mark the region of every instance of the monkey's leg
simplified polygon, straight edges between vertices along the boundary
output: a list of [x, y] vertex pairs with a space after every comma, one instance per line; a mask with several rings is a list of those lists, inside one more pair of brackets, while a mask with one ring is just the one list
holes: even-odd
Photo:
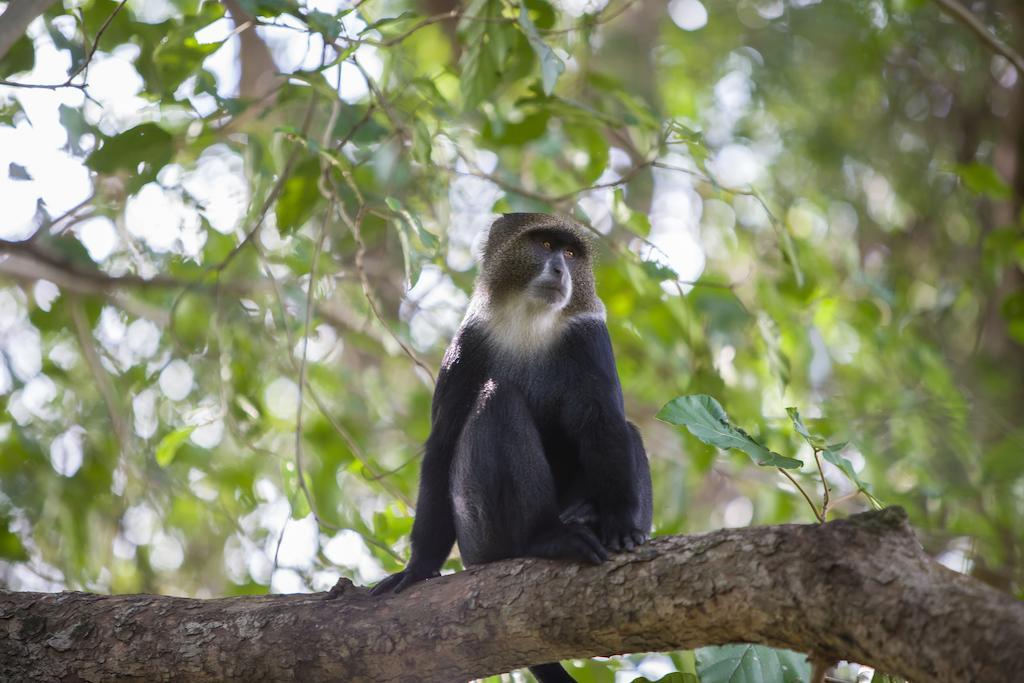
[[506, 558], [523, 556], [575, 559], [595, 563], [607, 558], [607, 553], [592, 530], [583, 524], [564, 523], [560, 520], [554, 479], [544, 454], [540, 434], [522, 395], [516, 389], [492, 385], [481, 397], [459, 438], [452, 469], [451, 490], [457, 537], [462, 558], [467, 565], [484, 563]]

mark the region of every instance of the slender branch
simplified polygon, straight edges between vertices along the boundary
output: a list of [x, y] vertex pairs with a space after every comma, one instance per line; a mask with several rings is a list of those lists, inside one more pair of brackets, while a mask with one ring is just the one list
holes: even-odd
[[308, 345], [313, 306], [314, 293], [316, 282], [316, 267], [327, 234], [326, 227], [332, 209], [328, 207], [325, 218], [322, 222], [320, 234], [315, 244], [310, 267], [309, 281], [307, 287], [305, 314], [302, 341], [302, 351], [298, 371], [298, 402], [296, 410], [295, 444], [294, 449], [296, 472], [300, 489], [304, 494], [318, 525], [322, 523], [312, 495], [305, 481], [303, 461], [303, 401], [306, 382], [306, 369], [308, 353]]
[[[98, 48], [100, 39], [116, 16], [126, 4], [127, 0], [121, 0], [106, 19], [99, 29], [84, 59], [64, 82], [55, 84], [35, 84], [23, 83], [5, 80], [0, 80], [0, 85], [11, 87], [43, 89], [75, 88], [85, 92], [88, 83], [72, 83], [76, 77], [88, 68]], [[16, 1], [11, 4], [16, 7], [20, 4], [29, 5], [29, 2], [20, 3]], [[7, 17], [6, 11], [2, 19]]]
[[119, 402], [109, 375], [103, 367], [95, 346], [95, 341], [83, 311], [81, 302], [76, 296], [69, 297], [68, 305], [80, 349], [104, 402], [112, 428], [122, 454], [130, 453], [130, 434], [123, 416], [124, 411]]
[[1024, 57], [1019, 53], [992, 33], [972, 12], [956, 0], [934, 0], [947, 14], [958, 20], [970, 30], [993, 51], [1007, 59], [1016, 68], [1019, 79], [1024, 79]]
[[830, 488], [827, 480], [824, 474], [819, 449], [815, 448], [813, 452], [819, 474], [823, 487], [823, 499], [821, 511], [821, 517], [822, 521], [826, 521], [830, 503]]
[[82, 62], [68, 77], [66, 83], [70, 84], [74, 78], [87, 69], [98, 48], [100, 40], [116, 16], [126, 4], [127, 0], [121, 0], [104, 22], [98, 30], [86, 57]]
[[777, 468], [779, 472], [783, 474], [797, 489], [811, 508], [816, 518], [820, 523], [824, 523], [825, 519], [819, 513], [817, 507], [806, 492], [793, 476], [791, 476], [785, 468]]

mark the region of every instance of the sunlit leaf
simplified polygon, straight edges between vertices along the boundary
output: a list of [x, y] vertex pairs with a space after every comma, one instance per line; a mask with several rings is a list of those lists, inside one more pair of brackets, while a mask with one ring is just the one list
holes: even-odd
[[679, 426], [686, 426], [690, 433], [708, 444], [724, 449], [734, 449], [746, 452], [757, 465], [790, 469], [802, 467], [801, 461], [775, 453], [764, 447], [743, 430], [733, 425], [721, 405], [712, 397], [705, 395], [689, 395], [673, 399], [660, 410], [656, 417], [660, 420]]
[[144, 123], [115, 136], [104, 138], [98, 149], [86, 159], [86, 164], [95, 171], [111, 174], [119, 172], [134, 174], [131, 186], [137, 188], [155, 178], [159, 170], [170, 161], [174, 153], [174, 139], [171, 134], [155, 123]]
[[805, 655], [785, 650], [780, 650], [754, 644], [735, 644], [726, 646], [700, 648], [696, 652], [698, 665], [697, 667], [701, 683], [808, 683], [811, 673], [811, 668]]
[[958, 165], [956, 169], [967, 188], [976, 194], [989, 196], [995, 199], [1009, 199], [1012, 193], [1010, 187], [1002, 179], [993, 167], [978, 163]]
[[565, 64], [542, 39], [531, 19], [525, 3], [520, 5], [518, 21], [531, 46], [536, 54], [540, 62], [543, 90], [546, 95], [551, 95], [559, 76], [565, 71]]
[[180, 447], [191, 435], [195, 429], [195, 426], [187, 426], [175, 430], [169, 433], [162, 438], [157, 447], [155, 453], [155, 460], [162, 467], [166, 467], [172, 463]]

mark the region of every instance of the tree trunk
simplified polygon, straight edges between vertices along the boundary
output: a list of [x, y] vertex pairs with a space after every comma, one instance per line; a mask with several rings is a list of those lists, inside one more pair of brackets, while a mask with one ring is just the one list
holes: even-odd
[[[24, 35], [28, 27], [33, 20], [44, 12], [53, 4], [56, 0], [11, 0], [0, 18], [0, 60], [4, 57], [16, 41]], [[7, 74], [0, 74], [0, 78], [6, 77]]]
[[0, 678], [7, 680], [245, 680], [440, 681], [465, 680], [551, 660], [629, 652], [672, 650], [733, 642], [755, 642], [809, 653], [819, 660], [849, 659], [921, 682], [1007, 683], [1024, 672], [1024, 604], [969, 577], [947, 570], [924, 555], [898, 507], [819, 525], [794, 525], [723, 530], [700, 535], [658, 538], [641, 548], [595, 567], [536, 560], [505, 561], [420, 584], [402, 594], [376, 599], [344, 580], [329, 594], [248, 597], [202, 600], [140, 595], [0, 593]]

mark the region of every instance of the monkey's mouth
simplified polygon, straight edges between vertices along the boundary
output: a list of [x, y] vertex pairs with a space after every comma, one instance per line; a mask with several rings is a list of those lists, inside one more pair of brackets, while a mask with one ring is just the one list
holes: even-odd
[[557, 282], [548, 282], [546, 283], [536, 283], [531, 288], [531, 293], [533, 297], [551, 305], [560, 305], [564, 303], [568, 294], [565, 287]]

